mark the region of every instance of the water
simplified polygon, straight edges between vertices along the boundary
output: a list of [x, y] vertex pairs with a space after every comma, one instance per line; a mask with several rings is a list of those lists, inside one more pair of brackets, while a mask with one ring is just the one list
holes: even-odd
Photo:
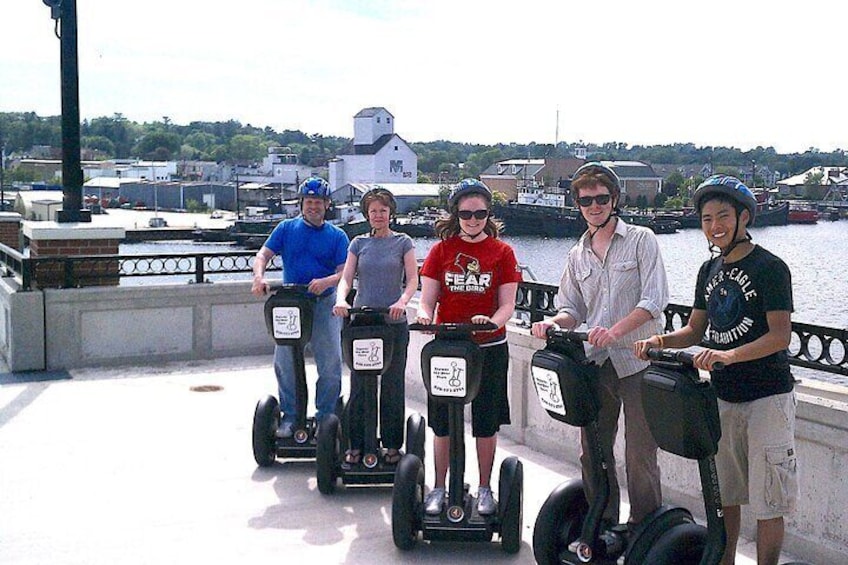
[[[752, 230], [754, 241], [780, 257], [788, 264], [792, 274], [794, 305], [793, 321], [837, 328], [848, 328], [848, 278], [844, 274], [848, 261], [848, 220], [833, 222], [822, 222], [812, 225], [793, 225], [756, 228]], [[705, 238], [700, 230], [686, 229], [676, 233], [657, 236], [667, 271], [671, 303], [692, 305], [697, 272], [701, 264], [710, 257]], [[504, 236], [504, 240], [512, 245], [520, 263], [529, 266], [538, 281], [555, 285], [559, 283], [567, 252], [578, 241], [573, 238], [552, 239]], [[241, 249], [228, 244], [204, 244], [183, 241], [179, 242], [152, 242], [120, 245], [120, 254], [143, 254], [181, 252], [220, 252]], [[848, 377], [804, 370], [795, 367], [793, 371], [796, 375], [848, 386]], [[157, 283], [173, 283], [177, 277], [141, 277], [133, 280], [124, 279], [121, 284], [135, 285]], [[416, 257], [422, 260], [437, 240], [433, 238], [415, 238]], [[213, 280], [250, 280], [250, 273], [209, 276]], [[797, 343], [789, 347], [797, 351]], [[843, 354], [837, 351], [837, 358]], [[193, 277], [185, 277], [186, 282]]]
[[[751, 230], [754, 241], [783, 259], [789, 267], [792, 275], [794, 306], [793, 321], [838, 328], [848, 328], [848, 278], [844, 275], [848, 264], [848, 220], [815, 224], [765, 227]], [[697, 274], [701, 264], [710, 257], [705, 237], [699, 229], [685, 229], [676, 233], [657, 236], [667, 272], [671, 303], [692, 305]], [[519, 263], [529, 266], [539, 282], [558, 284], [564, 267], [567, 252], [577, 242], [576, 238], [548, 239], [533, 237], [514, 237], [504, 236], [503, 240], [513, 245]], [[416, 256], [423, 259], [436, 240], [432, 238], [416, 238]]]

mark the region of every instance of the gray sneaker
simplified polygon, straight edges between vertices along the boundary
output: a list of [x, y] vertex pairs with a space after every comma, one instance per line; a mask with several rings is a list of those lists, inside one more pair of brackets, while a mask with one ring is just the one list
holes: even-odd
[[281, 421], [275, 435], [277, 438], [284, 439], [292, 438], [294, 431], [294, 423], [290, 421]]
[[445, 498], [446, 498], [446, 492], [444, 488], [437, 488], [432, 489], [425, 499], [425, 512], [429, 515], [437, 515], [441, 513]]
[[477, 510], [480, 515], [491, 515], [495, 513], [497, 509], [497, 505], [490, 487], [479, 487], [477, 498]]

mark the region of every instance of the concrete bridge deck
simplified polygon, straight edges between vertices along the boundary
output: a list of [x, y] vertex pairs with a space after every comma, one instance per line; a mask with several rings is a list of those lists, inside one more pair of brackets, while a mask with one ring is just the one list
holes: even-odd
[[[532, 532], [537, 511], [551, 490], [562, 481], [579, 475], [578, 468], [502, 438], [496, 470], [502, 457], [517, 455], [525, 465], [524, 520], [521, 549], [517, 555], [505, 555], [498, 544], [419, 543], [414, 551], [402, 552], [393, 547], [391, 532], [391, 489], [341, 488], [331, 497], [317, 492], [314, 462], [280, 462], [268, 469], [258, 468], [253, 460], [250, 440], [253, 409], [259, 397], [276, 389], [268, 355], [121, 368], [77, 369], [64, 372], [10, 373], [0, 366], [0, 562], [6, 565], [48, 563], [76, 564], [263, 563], [533, 563]], [[753, 542], [743, 541], [736, 563], [755, 564]], [[468, 481], [475, 487], [476, 463], [470, 453]], [[197, 393], [191, 389], [209, 384], [221, 390]], [[425, 412], [423, 405], [407, 402], [408, 411]], [[432, 459], [427, 461], [428, 484], [432, 484]], [[787, 553], [781, 562], [795, 560]]]

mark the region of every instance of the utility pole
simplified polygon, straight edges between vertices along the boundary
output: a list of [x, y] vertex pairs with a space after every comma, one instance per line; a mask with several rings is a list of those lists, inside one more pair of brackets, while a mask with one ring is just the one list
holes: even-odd
[[82, 222], [91, 222], [90, 210], [82, 210], [82, 192], [83, 176], [81, 166], [80, 122], [79, 99], [77, 32], [77, 17], [76, 0], [42, 0], [44, 4], [51, 8], [51, 17], [55, 22], [56, 29], [60, 42], [62, 134], [63, 209], [57, 213], [56, 220], [61, 223]]

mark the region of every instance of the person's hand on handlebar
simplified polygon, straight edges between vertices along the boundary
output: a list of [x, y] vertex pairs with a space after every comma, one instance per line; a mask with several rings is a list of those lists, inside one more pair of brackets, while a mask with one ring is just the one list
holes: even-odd
[[531, 334], [535, 337], [543, 339], [546, 339], [547, 335], [547, 330], [552, 327], [556, 328], [560, 327], [558, 325], [548, 320], [538, 322], [534, 322], [531, 327]]
[[265, 296], [269, 292], [269, 288], [268, 284], [263, 277], [259, 276], [254, 276], [252, 283], [251, 292], [254, 296], [260, 297]]
[[[497, 326], [497, 325], [489, 316], [481, 315], [474, 315], [471, 319], [471, 324], [485, 324], [489, 323], [493, 324]], [[482, 330], [485, 331], [494, 331], [492, 330]]]
[[417, 312], [415, 322], [421, 324], [428, 325], [432, 323], [432, 317], [426, 312], [424, 310], [419, 308]]
[[592, 345], [596, 347], [603, 348], [607, 347], [617, 341], [619, 336], [615, 335], [611, 330], [601, 326], [597, 326], [590, 329], [588, 333], [588, 337], [587, 341]]
[[389, 306], [389, 315], [390, 319], [394, 320], [398, 320], [402, 318], [406, 311], [406, 305], [401, 298], [393, 304]]
[[662, 348], [663, 345], [658, 334], [645, 339], [636, 341], [634, 344], [634, 353], [638, 359], [649, 360], [647, 353], [647, 349], [657, 349]]
[[349, 316], [349, 312], [350, 306], [346, 301], [342, 300], [338, 300], [333, 309], [333, 315], [340, 317], [345, 317]]
[[720, 363], [724, 366], [728, 366], [734, 362], [733, 350], [723, 351], [712, 349], [703, 349], [695, 354], [693, 358], [694, 366], [699, 369], [710, 371], [716, 369], [715, 364]]

